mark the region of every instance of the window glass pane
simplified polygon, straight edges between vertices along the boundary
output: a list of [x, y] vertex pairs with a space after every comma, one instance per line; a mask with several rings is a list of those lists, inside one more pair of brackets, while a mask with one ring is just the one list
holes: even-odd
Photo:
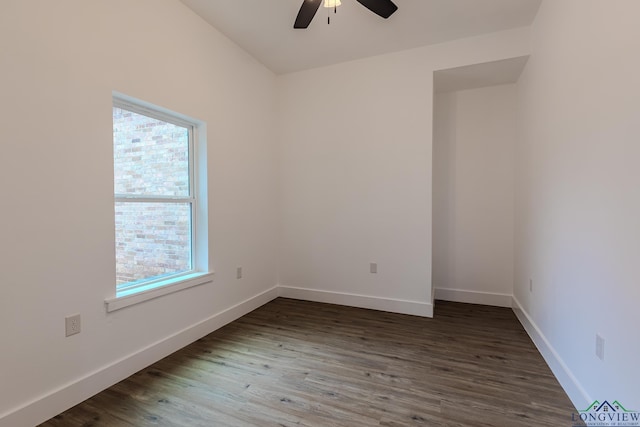
[[189, 196], [189, 132], [187, 128], [179, 126], [155, 119], [133, 112], [113, 107], [114, 166], [115, 188], [115, 195], [155, 196]]
[[116, 202], [115, 207], [116, 251], [116, 271], [117, 285], [151, 279], [192, 270], [191, 255], [191, 203], [153, 203], [131, 202]]

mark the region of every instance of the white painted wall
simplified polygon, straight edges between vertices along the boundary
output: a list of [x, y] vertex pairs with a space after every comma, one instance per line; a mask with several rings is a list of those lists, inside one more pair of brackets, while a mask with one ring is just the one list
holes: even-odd
[[[32, 425], [87, 397], [101, 386], [130, 373], [212, 328], [214, 315], [276, 286], [276, 219], [275, 76], [176, 0], [42, 1], [3, 0], [0, 16], [0, 191], [3, 200], [0, 215], [0, 426]], [[183, 291], [109, 314], [105, 312], [104, 299], [115, 294], [111, 101], [114, 90], [202, 120], [208, 124], [210, 266], [217, 272], [213, 283]], [[81, 313], [83, 333], [70, 338], [64, 338], [64, 316]], [[79, 386], [23, 411], [13, 412], [87, 376]], [[90, 378], [110, 366], [120, 366], [109, 374]], [[235, 268], [244, 266], [244, 279], [235, 280]], [[145, 357], [126, 359], [135, 353]]]
[[[616, 399], [631, 409], [640, 408], [640, 370], [638, 366], [640, 342], [637, 338], [640, 315], [639, 311], [640, 199], [638, 167], [640, 124], [640, 25], [640, 2], [633, 0], [565, 0], [544, 2], [532, 29], [532, 56], [519, 82], [520, 138], [517, 166], [516, 263], [515, 296], [528, 318], [546, 340], [547, 353], [555, 358], [555, 370], [579, 409], [591, 400]], [[606, 340], [604, 362], [595, 357], [595, 334], [600, 333]], [[533, 293], [529, 292], [529, 278], [533, 279]]]
[[[366, 59], [278, 77], [280, 102], [281, 220], [281, 249], [280, 282], [284, 295], [430, 316], [432, 309], [431, 262], [431, 194], [433, 71], [441, 69], [528, 55], [528, 30], [520, 29]], [[378, 262], [378, 274], [369, 274], [369, 262]]]
[[[283, 248], [280, 278], [282, 285], [339, 293], [349, 293], [386, 299], [397, 299], [428, 303], [430, 296], [430, 178], [431, 148], [427, 138], [432, 124], [422, 115], [431, 113], [431, 89], [429, 85], [414, 86], [398, 76], [405, 74], [404, 64], [387, 61], [365, 71], [356, 64], [301, 73], [282, 79], [284, 131], [281, 149], [283, 206]], [[369, 262], [378, 262], [378, 274], [369, 274]], [[420, 78], [416, 75], [404, 76], [412, 82]]]
[[[0, 127], [2, 134], [0, 182], [4, 202], [0, 224], [0, 326], [0, 426], [31, 425], [48, 418], [277, 295], [278, 258], [284, 292], [319, 290], [356, 305], [431, 315], [431, 197], [432, 71], [529, 54], [528, 29], [518, 29], [277, 78], [176, 0], [46, 1], [5, 0], [0, 18]], [[113, 217], [111, 96], [113, 90], [206, 121], [208, 128], [210, 266], [217, 272], [214, 282], [107, 314], [103, 302], [115, 293]], [[64, 339], [64, 316], [81, 313], [83, 333]], [[379, 262], [379, 274], [373, 278], [368, 272], [368, 262]], [[235, 280], [235, 267], [244, 266], [243, 281]]]
[[433, 184], [433, 280], [437, 299], [510, 306], [513, 289], [514, 243], [514, 152], [516, 133], [516, 88], [514, 83], [477, 89], [436, 94], [434, 107]]

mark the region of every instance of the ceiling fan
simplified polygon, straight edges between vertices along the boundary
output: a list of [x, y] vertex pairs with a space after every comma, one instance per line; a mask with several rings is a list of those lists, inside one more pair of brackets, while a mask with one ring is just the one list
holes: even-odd
[[[303, 3], [298, 13], [294, 26], [295, 29], [304, 29], [308, 27], [315, 15], [320, 5], [325, 0], [303, 0]], [[361, 4], [378, 15], [386, 19], [392, 15], [398, 8], [391, 0], [356, 0]], [[336, 5], [340, 3], [333, 1], [331, 4]]]

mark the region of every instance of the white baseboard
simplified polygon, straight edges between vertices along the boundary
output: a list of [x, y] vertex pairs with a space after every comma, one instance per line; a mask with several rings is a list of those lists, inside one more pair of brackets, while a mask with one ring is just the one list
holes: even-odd
[[291, 287], [279, 286], [279, 294], [281, 297], [349, 306], [405, 314], [427, 317], [433, 317], [433, 304], [425, 302], [421, 302], [375, 297], [346, 293]]
[[440, 300], [465, 303], [477, 304], [502, 307], [512, 307], [512, 295], [508, 294], [492, 293], [455, 289], [435, 288], [435, 299]]
[[588, 394], [574, 375], [529, 315], [524, 309], [515, 296], [512, 299], [512, 308], [517, 317], [556, 377], [559, 382], [576, 408], [585, 408], [594, 401]]
[[278, 297], [278, 288], [275, 287], [237, 304], [202, 321], [157, 342], [135, 353], [114, 362], [100, 369], [30, 402], [19, 408], [0, 416], [0, 427], [30, 427], [41, 423], [111, 386], [163, 358]]

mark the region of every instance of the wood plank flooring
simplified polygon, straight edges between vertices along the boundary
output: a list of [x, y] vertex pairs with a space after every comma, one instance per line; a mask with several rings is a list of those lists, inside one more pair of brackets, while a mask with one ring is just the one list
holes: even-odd
[[47, 427], [102, 426], [411, 426], [500, 426], [521, 427], [544, 426], [572, 426], [571, 415], [575, 409], [510, 309], [437, 301], [434, 319], [279, 298], [132, 376], [43, 424]]

